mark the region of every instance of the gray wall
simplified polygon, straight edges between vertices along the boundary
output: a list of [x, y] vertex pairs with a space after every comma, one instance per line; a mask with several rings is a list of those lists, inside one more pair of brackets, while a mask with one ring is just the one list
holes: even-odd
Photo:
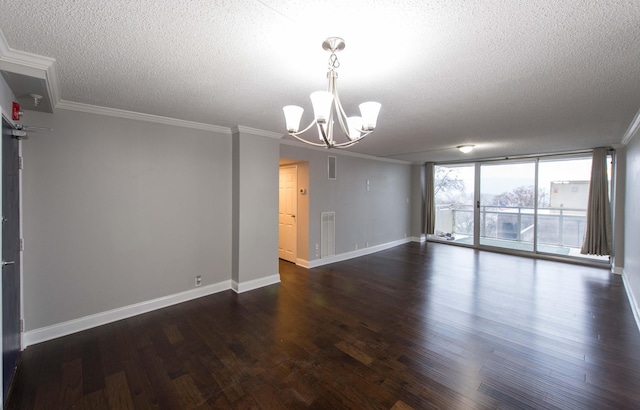
[[232, 280], [241, 283], [278, 274], [278, 209], [279, 153], [279, 139], [251, 134], [245, 131], [235, 130], [233, 136], [233, 234], [232, 238], [234, 251]]
[[11, 119], [12, 102], [16, 100], [15, 96], [9, 87], [4, 78], [0, 74], [0, 107], [2, 111], [6, 118]]
[[[310, 177], [308, 190], [309, 210], [309, 260], [320, 259], [316, 255], [315, 246], [320, 243], [320, 218], [322, 212], [336, 211], [336, 255], [352, 251], [364, 248], [366, 243], [373, 246], [387, 243], [410, 236], [411, 228], [411, 164], [344, 155], [338, 150], [318, 150], [283, 144], [280, 147], [280, 157], [309, 162], [309, 173]], [[329, 180], [327, 176], [327, 155], [337, 156], [337, 180]], [[366, 190], [366, 180], [370, 180], [370, 191]]]
[[414, 238], [419, 238], [422, 236], [424, 229], [424, 208], [425, 194], [424, 190], [425, 184], [425, 168], [424, 164], [412, 164], [411, 167], [411, 236]]
[[626, 175], [627, 171], [626, 166], [626, 148], [616, 148], [616, 162], [614, 182], [614, 192], [615, 198], [613, 212], [614, 216], [613, 223], [613, 240], [614, 248], [613, 265], [615, 272], [619, 274], [623, 272], [625, 255], [624, 251], [625, 219], [625, 195]]
[[192, 289], [196, 275], [202, 275], [204, 285], [230, 280], [231, 274], [231, 135], [57, 109], [56, 114], [28, 113], [29, 124], [55, 128], [53, 132], [33, 132], [30, 139], [24, 142], [23, 205], [25, 247], [24, 256], [24, 310], [26, 329], [30, 330]]
[[634, 296], [636, 304], [635, 308], [640, 314], [640, 205], [640, 137], [636, 136], [629, 144], [626, 149], [626, 171], [625, 213], [624, 268], [624, 275], [628, 289]]

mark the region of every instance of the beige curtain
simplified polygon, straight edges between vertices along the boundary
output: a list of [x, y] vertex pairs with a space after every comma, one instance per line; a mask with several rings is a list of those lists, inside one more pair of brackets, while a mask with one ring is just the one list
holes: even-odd
[[435, 228], [435, 198], [434, 196], [435, 184], [434, 180], [435, 176], [435, 167], [434, 163], [426, 163], [425, 166], [425, 220], [424, 234], [429, 235], [434, 234]]
[[607, 151], [603, 148], [596, 148], [593, 153], [592, 168], [587, 211], [586, 231], [584, 241], [581, 250], [581, 254], [596, 255], [610, 255], [612, 246], [612, 230], [607, 171]]

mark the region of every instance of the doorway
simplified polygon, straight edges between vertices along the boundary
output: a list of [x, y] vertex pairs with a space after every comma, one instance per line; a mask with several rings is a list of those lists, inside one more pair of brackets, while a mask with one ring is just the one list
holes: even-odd
[[279, 173], [279, 258], [296, 264], [297, 257], [297, 193], [297, 165], [280, 166]]
[[[287, 158], [280, 158], [279, 162], [280, 172], [285, 169], [294, 167], [296, 171], [295, 177], [296, 181], [294, 192], [289, 191], [289, 195], [295, 195], [295, 200], [292, 198], [286, 198], [283, 190], [282, 183], [279, 191], [279, 258], [296, 264], [300, 266], [308, 268], [309, 264], [309, 255], [314, 253], [309, 251], [310, 199], [310, 166], [309, 161]], [[287, 227], [285, 214], [288, 206], [290, 213], [295, 216], [295, 228], [295, 252], [286, 252], [285, 238], [292, 239], [294, 233], [289, 234], [285, 229], [292, 229], [292, 227]], [[282, 213], [285, 216], [281, 222], [280, 217]], [[283, 177], [281, 172], [280, 177], [281, 182]], [[294, 245], [288, 245], [291, 249]]]

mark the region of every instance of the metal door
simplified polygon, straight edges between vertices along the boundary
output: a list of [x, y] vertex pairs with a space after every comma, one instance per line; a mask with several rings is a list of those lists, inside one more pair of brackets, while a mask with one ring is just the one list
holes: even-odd
[[11, 133], [12, 129], [9, 123], [3, 118], [2, 123], [2, 267], [2, 336], [3, 358], [3, 398], [6, 398], [18, 360], [21, 346], [20, 335], [20, 233], [19, 166], [19, 142]]

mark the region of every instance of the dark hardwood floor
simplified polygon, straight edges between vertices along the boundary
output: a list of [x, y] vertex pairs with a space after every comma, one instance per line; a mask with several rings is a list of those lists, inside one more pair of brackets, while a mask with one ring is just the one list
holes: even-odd
[[285, 262], [280, 263], [282, 283], [237, 295], [228, 291], [29, 347], [23, 354], [8, 409], [110, 408], [115, 409], [140, 408], [190, 409], [195, 408], [282, 409], [286, 408], [423, 409], [626, 409], [640, 409], [640, 336], [620, 277], [600, 269], [517, 257], [440, 244], [411, 243], [376, 254], [307, 271]]

